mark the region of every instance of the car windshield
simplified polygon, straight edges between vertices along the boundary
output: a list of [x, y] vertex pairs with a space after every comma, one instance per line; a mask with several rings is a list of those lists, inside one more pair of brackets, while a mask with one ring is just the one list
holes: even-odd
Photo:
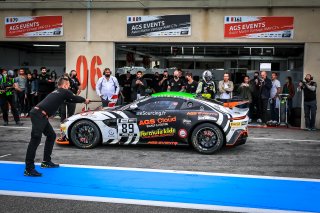
[[129, 104], [122, 106], [119, 108], [117, 109], [120, 110], [125, 110], [129, 109], [131, 105], [137, 105], [142, 102], [144, 102], [150, 99], [152, 97], [147, 97], [140, 99], [133, 102]]

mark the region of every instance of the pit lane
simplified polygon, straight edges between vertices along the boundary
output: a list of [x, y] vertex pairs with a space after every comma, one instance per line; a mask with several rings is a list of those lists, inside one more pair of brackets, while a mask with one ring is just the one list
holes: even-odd
[[[178, 170], [235, 174], [263, 176], [270, 176], [292, 178], [309, 178], [318, 179], [320, 176], [320, 169], [318, 165], [320, 159], [319, 155], [320, 147], [320, 136], [319, 132], [307, 132], [300, 130], [272, 128], [265, 129], [253, 128], [249, 130], [249, 137], [247, 144], [233, 148], [226, 148], [214, 155], [202, 155], [196, 152], [191, 148], [183, 147], [165, 146], [167, 147], [141, 146], [137, 147], [131, 146], [101, 146], [95, 149], [89, 150], [83, 150], [70, 146], [55, 146], [52, 157], [54, 162], [66, 164], [118, 167], [140, 168], [170, 170]], [[22, 120], [26, 124], [21, 128], [13, 126], [5, 127], [0, 127], [0, 160], [5, 161], [10, 161], [23, 162], [30, 135], [30, 122], [27, 118]], [[53, 203], [58, 203], [55, 208], [59, 208], [63, 212], [67, 211], [70, 207], [70, 203], [76, 203], [74, 206], [78, 212], [85, 212], [83, 206], [97, 206], [93, 211], [103, 208], [108, 209], [108, 212], [121, 212], [131, 208], [132, 205], [122, 204], [104, 204], [93, 202], [50, 199], [45, 199], [48, 205], [43, 208], [53, 212], [54, 207]], [[33, 209], [37, 212], [36, 204], [44, 200], [44, 198], [38, 198], [6, 196], [1, 196], [1, 205], [9, 212], [16, 212], [26, 207]], [[137, 212], [194, 212], [199, 210], [146, 206], [134, 205], [132, 209]], [[41, 161], [43, 152], [43, 144], [38, 149], [36, 159], [37, 163]], [[58, 129], [59, 125], [58, 120], [51, 119], [54, 128]], [[13, 205], [15, 201], [17, 204]]]

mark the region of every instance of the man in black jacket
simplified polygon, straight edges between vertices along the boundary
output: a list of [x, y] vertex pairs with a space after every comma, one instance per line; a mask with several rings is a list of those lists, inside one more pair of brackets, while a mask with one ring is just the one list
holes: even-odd
[[303, 89], [304, 99], [304, 106], [305, 122], [306, 130], [310, 131], [314, 131], [316, 130], [315, 126], [316, 114], [317, 106], [316, 93], [317, 83], [313, 81], [313, 77], [309, 74], [307, 74], [305, 78], [305, 82], [300, 82], [299, 84], [298, 91], [302, 91]]
[[46, 67], [41, 67], [41, 73], [38, 77], [38, 102], [42, 101], [52, 90], [51, 91], [52, 86], [51, 85], [52, 81], [50, 77], [47, 73], [47, 71]]
[[133, 100], [137, 100], [142, 98], [146, 95], [145, 90], [147, 88], [147, 84], [146, 80], [142, 77], [142, 71], [138, 71], [136, 75], [136, 78], [132, 81], [132, 85], [131, 86], [133, 90]]
[[51, 125], [47, 118], [55, 114], [61, 104], [65, 101], [73, 102], [78, 103], [84, 103], [88, 104], [91, 100], [78, 96], [74, 95], [69, 89], [70, 83], [68, 78], [60, 78], [58, 81], [58, 89], [49, 94], [45, 99], [38, 104], [30, 111], [30, 115], [32, 124], [31, 139], [27, 150], [25, 162], [26, 166], [24, 173], [25, 176], [38, 177], [43, 175], [36, 171], [35, 168], [34, 161], [36, 153], [37, 148], [41, 141], [42, 133], [47, 137], [45, 142], [43, 162], [41, 164], [41, 168], [56, 168], [60, 166], [58, 164], [54, 164], [51, 160], [51, 156], [56, 135]]
[[261, 75], [261, 78], [259, 79], [260, 97], [260, 109], [263, 125], [264, 126], [266, 126], [267, 119], [267, 110], [268, 102], [270, 97], [270, 93], [272, 86], [272, 81], [267, 77], [267, 73], [266, 71], [262, 71], [260, 75]]

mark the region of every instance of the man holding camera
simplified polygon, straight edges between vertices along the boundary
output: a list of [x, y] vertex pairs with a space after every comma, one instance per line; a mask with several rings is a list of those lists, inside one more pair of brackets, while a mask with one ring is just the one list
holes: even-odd
[[145, 97], [146, 95], [146, 91], [145, 91], [147, 87], [147, 83], [145, 79], [143, 78], [142, 71], [138, 71], [136, 75], [136, 78], [132, 81], [132, 85], [131, 86], [133, 90], [133, 100], [137, 100]]
[[303, 91], [304, 97], [304, 106], [305, 122], [306, 130], [310, 131], [314, 131], [316, 130], [315, 126], [316, 114], [317, 106], [316, 93], [317, 83], [313, 81], [313, 77], [309, 74], [307, 74], [305, 78], [305, 82], [301, 81], [299, 83], [298, 89], [297, 87], [298, 92]]

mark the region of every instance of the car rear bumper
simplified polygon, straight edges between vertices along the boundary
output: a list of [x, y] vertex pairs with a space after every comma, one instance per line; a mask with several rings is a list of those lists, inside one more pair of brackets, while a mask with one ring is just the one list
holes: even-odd
[[234, 146], [238, 145], [245, 144], [248, 137], [248, 129], [246, 128], [247, 129], [242, 129], [236, 130], [234, 134], [230, 140], [226, 143], [226, 146]]

